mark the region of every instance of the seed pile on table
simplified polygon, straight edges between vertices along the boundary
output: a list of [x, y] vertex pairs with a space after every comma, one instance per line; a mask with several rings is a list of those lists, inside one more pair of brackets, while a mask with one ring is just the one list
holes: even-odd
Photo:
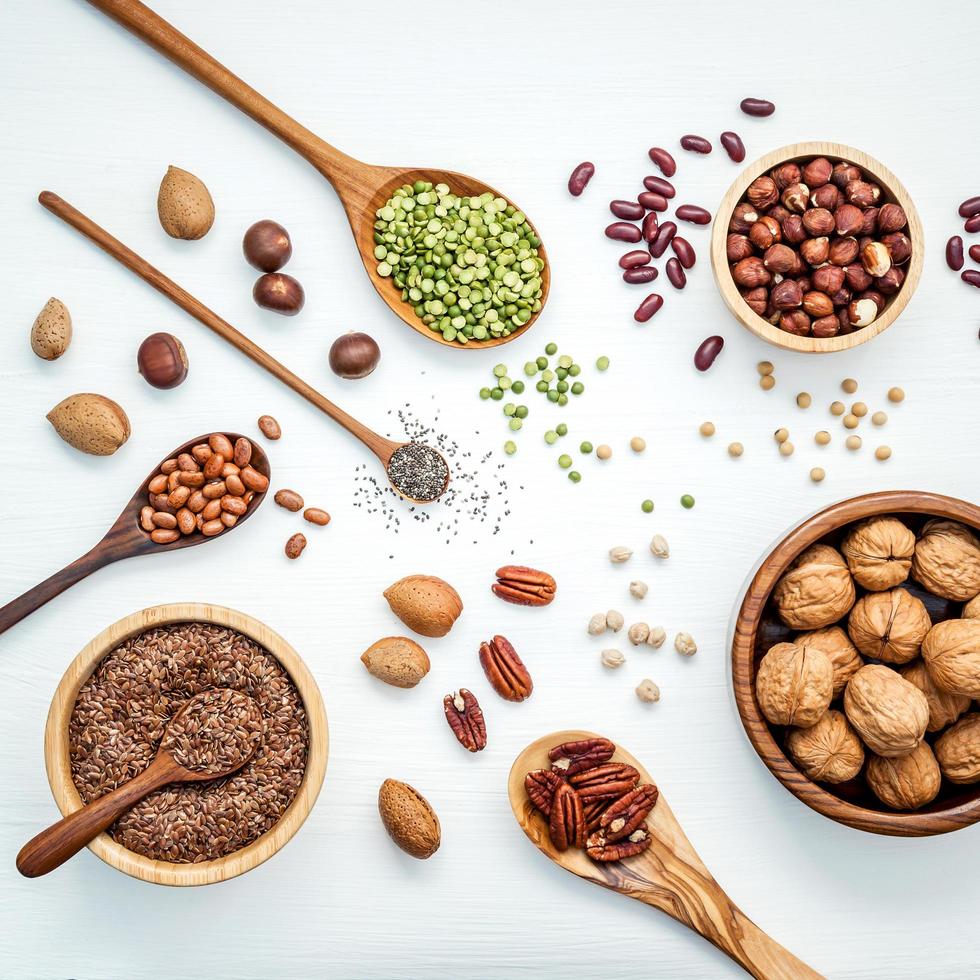
[[374, 236], [378, 275], [390, 277], [423, 323], [446, 340], [465, 343], [505, 337], [524, 326], [541, 307], [543, 259], [538, 254], [539, 240], [523, 214], [503, 199], [486, 192], [478, 197], [457, 196], [448, 186], [420, 180], [396, 189], [392, 197], [376, 213]]
[[[967, 234], [975, 234], [980, 231], [980, 196], [974, 196], [962, 202], [958, 210], [959, 216], [965, 220], [964, 229]], [[945, 257], [949, 268], [958, 272], [964, 268], [964, 244], [962, 236], [954, 235], [946, 242]], [[966, 269], [961, 272], [961, 279], [967, 284], [980, 288], [980, 269]], [[980, 264], [980, 242], [970, 246], [968, 252], [970, 258], [976, 263]]]
[[160, 748], [169, 753], [179, 765], [191, 771], [221, 773], [238, 768], [256, 751], [262, 740], [263, 726], [262, 712], [255, 700], [232, 689], [220, 688], [197, 695], [188, 702], [168, 727]]
[[[296, 795], [305, 771], [309, 740], [308, 723], [300, 694], [279, 661], [253, 640], [233, 630], [211, 624], [191, 622], [153, 629], [130, 638], [108, 654], [81, 687], [68, 724], [72, 779], [84, 803], [88, 803], [137, 776], [152, 762], [169, 722], [190, 698], [217, 688], [231, 689], [254, 700], [261, 712], [263, 728], [259, 750], [243, 768], [229, 777], [202, 783], [172, 785], [153, 792], [114, 823], [108, 832], [115, 841], [146, 857], [176, 863], [195, 863], [218, 858], [244, 847], [274, 827]], [[185, 745], [188, 760], [208, 766], [214, 757], [196, 752], [193, 738]]]

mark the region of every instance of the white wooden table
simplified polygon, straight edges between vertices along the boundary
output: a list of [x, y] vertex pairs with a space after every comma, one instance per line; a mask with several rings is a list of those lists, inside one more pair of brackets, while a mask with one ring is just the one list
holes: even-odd
[[[271, 451], [277, 486], [292, 486], [335, 517], [294, 564], [281, 551], [297, 521], [270, 504], [248, 530], [210, 548], [121, 564], [97, 574], [0, 638], [0, 975], [7, 977], [734, 977], [724, 957], [664, 916], [562, 874], [531, 847], [513, 822], [504, 790], [511, 760], [527, 742], [555, 728], [588, 727], [620, 740], [651, 767], [689, 836], [729, 893], [766, 931], [830, 977], [920, 978], [976, 975], [977, 828], [930, 840], [887, 840], [841, 827], [804, 808], [769, 775], [744, 739], [728, 693], [725, 640], [732, 604], [749, 569], [784, 529], [825, 504], [869, 489], [924, 488], [976, 500], [980, 295], [957, 282], [940, 259], [960, 199], [980, 191], [980, 133], [975, 124], [980, 10], [955, 2], [826, 4], [812, 11], [774, 10], [724, 3], [637, 2], [353, 4], [159, 1], [160, 12], [313, 130], [369, 162], [442, 165], [481, 176], [526, 207], [545, 236], [555, 272], [548, 310], [531, 335], [499, 353], [457, 353], [426, 342], [387, 314], [362, 274], [338, 200], [314, 172], [265, 133], [79, 0], [7, 0], [0, 37], [0, 203], [6, 245], [0, 393], [4, 448], [0, 497], [0, 602], [14, 596], [90, 547], [161, 452], [212, 427], [249, 430], [260, 413], [277, 415], [286, 435]], [[332, 728], [331, 760], [320, 802], [297, 838], [265, 866], [232, 883], [190, 891], [152, 887], [118, 874], [86, 852], [45, 880], [23, 881], [12, 866], [19, 845], [56, 816], [42, 765], [42, 731], [49, 700], [69, 659], [104, 626], [141, 607], [179, 599], [226, 603], [260, 618], [293, 642], [320, 681]], [[666, 308], [644, 329], [630, 318], [644, 289], [622, 285], [615, 264], [620, 250], [602, 237], [609, 198], [635, 194], [650, 145], [733, 128], [743, 133], [750, 156], [809, 137], [839, 140], [877, 155], [902, 178], [924, 218], [929, 253], [919, 293], [895, 327], [873, 343], [836, 358], [781, 355], [748, 335], [727, 314], [711, 283], [704, 230], [689, 231], [701, 257], [682, 296], [665, 284]], [[513, 514], [498, 537], [462, 535], [449, 547], [414, 524], [396, 538], [352, 503], [354, 466], [369, 459], [360, 445], [44, 212], [34, 199], [46, 187], [81, 207], [365, 421], [384, 427], [388, 407], [441, 408], [443, 427], [479, 452], [510, 438], [497, 406], [475, 397], [499, 359], [516, 371], [552, 338], [583, 363], [587, 393], [561, 414], [532, 390], [518, 455], [507, 461]], [[393, 579], [417, 571], [445, 576], [463, 595], [467, 611], [449, 638], [427, 643], [434, 669], [418, 690], [401, 693], [369, 678], [357, 658], [374, 639], [401, 631], [380, 594]], [[307, 309], [293, 321], [254, 308], [239, 239], [250, 222], [270, 215], [293, 233], [291, 272], [307, 286]], [[66, 394], [92, 389], [119, 400], [134, 422], [131, 441], [111, 459], [85, 458], [58, 441], [43, 415]], [[414, 862], [391, 845], [376, 815], [376, 787], [388, 776], [409, 780], [436, 806], [445, 841], [431, 862]], [[697, 637], [697, 657], [633, 651], [619, 672], [604, 671], [584, 626], [590, 612], [611, 608]], [[202, 176], [218, 205], [214, 230], [198, 244], [169, 241], [155, 221], [156, 186], [170, 162]], [[505, 705], [490, 692], [475, 658], [479, 641], [497, 631], [511, 638], [532, 670], [537, 688], [529, 704]], [[560, 598], [541, 612], [502, 605], [486, 586], [513, 549], [514, 558], [555, 572]], [[189, 381], [171, 393], [151, 390], [134, 370], [137, 343], [156, 329], [180, 335], [192, 360]], [[475, 689], [487, 709], [491, 744], [476, 758], [457, 747], [442, 719], [441, 695], [461, 684]], [[892, 417], [852, 455], [826, 409], [845, 375], [860, 380], [859, 397]], [[326, 367], [328, 343], [345, 329], [368, 329], [384, 348], [380, 369], [366, 382], [341, 384]], [[32, 318], [51, 294], [70, 306], [76, 339], [62, 361], [41, 363], [26, 343]], [[713, 208], [737, 171], [718, 150], [707, 160], [680, 153], [679, 197]], [[554, 458], [585, 439], [615, 447], [611, 463], [583, 462], [581, 485], [569, 484]], [[709, 375], [695, 373], [690, 354], [712, 332], [725, 334], [727, 347]], [[564, 185], [572, 165], [587, 157], [599, 171], [582, 199], [570, 201]], [[746, 94], [775, 99], [776, 116], [753, 121], [736, 110]], [[663, 687], [662, 703], [641, 705], [632, 688], [648, 675]], [[757, 388], [755, 363], [772, 358], [779, 385], [768, 395]], [[789, 426], [798, 450], [788, 461], [777, 456], [770, 432]], [[669, 538], [672, 558], [658, 565], [645, 548], [655, 531]], [[540, 434], [564, 418], [570, 430], [564, 446], [547, 449]], [[622, 543], [637, 551], [630, 565], [611, 567], [605, 551]], [[886, 406], [883, 393], [897, 383], [909, 392], [903, 406]], [[651, 584], [642, 605], [625, 591], [634, 576]], [[820, 451], [811, 435], [827, 426], [835, 443]], [[872, 459], [879, 441], [895, 449], [887, 465]], [[696, 434], [705, 418], [719, 427], [711, 443]], [[642, 457], [626, 448], [634, 433], [648, 440]], [[591, 366], [604, 352], [614, 366], [602, 377]], [[815, 396], [808, 413], [794, 406], [801, 389]], [[806, 475], [819, 462], [829, 474], [818, 487]], [[726, 457], [729, 440], [745, 443], [741, 460]], [[698, 498], [691, 512], [676, 503], [685, 491]]]

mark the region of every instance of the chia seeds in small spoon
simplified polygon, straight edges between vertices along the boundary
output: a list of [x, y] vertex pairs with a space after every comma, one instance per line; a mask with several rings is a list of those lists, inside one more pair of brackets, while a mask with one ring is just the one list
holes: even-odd
[[449, 471], [446, 461], [438, 451], [422, 443], [410, 442], [394, 451], [387, 466], [388, 477], [397, 491], [406, 497], [419, 501], [433, 501], [445, 492], [449, 477]]

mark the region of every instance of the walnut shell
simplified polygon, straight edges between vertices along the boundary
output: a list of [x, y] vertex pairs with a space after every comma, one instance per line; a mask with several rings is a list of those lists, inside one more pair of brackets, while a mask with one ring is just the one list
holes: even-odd
[[923, 602], [900, 587], [883, 592], [870, 592], [862, 596], [852, 608], [848, 621], [848, 632], [855, 645], [863, 655], [889, 663], [898, 664], [907, 663], [917, 656], [922, 642], [932, 626], [928, 612]]
[[939, 623], [931, 629], [922, 644], [922, 655], [933, 681], [941, 690], [974, 698], [980, 698], [980, 619], [964, 619], [960, 620], [949, 620]]
[[866, 665], [855, 674], [845, 689], [843, 703], [847, 718], [870, 749], [879, 755], [891, 758], [907, 755], [919, 745], [927, 728], [929, 713], [928, 703], [923, 693], [893, 670], [883, 665]]
[[854, 604], [856, 596], [853, 580], [842, 556], [833, 547], [818, 544], [810, 547], [797, 558], [775, 586], [773, 597], [780, 616], [785, 623], [794, 629], [811, 630], [831, 625], [846, 615]]
[[959, 522], [935, 519], [926, 523], [916, 544], [911, 573], [930, 592], [943, 597], [960, 601], [970, 600], [980, 593], [980, 542], [972, 530]]
[[980, 782], [980, 713], [974, 712], [959, 720], [935, 742], [935, 753], [943, 775], [952, 782], [959, 784], [969, 784]]
[[884, 516], [871, 518], [854, 525], [847, 534], [841, 546], [841, 551], [856, 582], [868, 590], [879, 591], [891, 588], [905, 581], [909, 574], [915, 547], [915, 537], [912, 531], [896, 518]]
[[925, 696], [929, 706], [929, 720], [926, 731], [932, 732], [941, 731], [957, 720], [970, 706], [970, 699], [965, 696], [944, 691], [936, 686], [925, 662], [918, 659], [900, 670], [902, 677], [921, 690]]
[[807, 650], [793, 643], [778, 643], [770, 649], [760, 662], [756, 678], [756, 695], [762, 713], [772, 724], [808, 728], [816, 724], [829, 706], [833, 692], [833, 668], [828, 657], [815, 648]]
[[940, 767], [932, 750], [927, 743], [921, 742], [914, 751], [900, 758], [890, 758], [874, 755], [869, 759], [866, 775], [868, 785], [879, 799], [893, 809], [909, 810], [919, 808], [931, 802], [939, 792], [941, 781]]
[[864, 760], [864, 751], [860, 740], [842, 713], [831, 708], [812, 727], [805, 729], [796, 728], [790, 731], [787, 741], [788, 748], [795, 762], [810, 779], [831, 783], [842, 783], [855, 777], [860, 773]]
[[963, 608], [961, 615], [962, 619], [980, 619], [980, 594], [968, 602]]
[[838, 626], [833, 626], [797, 635], [794, 642], [806, 649], [811, 645], [825, 654], [830, 660], [834, 672], [833, 681], [833, 694], [835, 698], [841, 694], [850, 678], [863, 666], [864, 662], [845, 631]]

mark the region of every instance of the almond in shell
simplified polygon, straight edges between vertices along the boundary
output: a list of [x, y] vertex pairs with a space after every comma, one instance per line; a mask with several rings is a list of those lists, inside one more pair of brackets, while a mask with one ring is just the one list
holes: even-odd
[[215, 215], [214, 203], [204, 183], [195, 175], [170, 165], [160, 184], [157, 206], [161, 225], [170, 237], [185, 240], [196, 240], [201, 238], [211, 229]]
[[441, 842], [441, 830], [438, 818], [428, 801], [409, 784], [388, 778], [380, 788], [378, 796], [379, 812], [383, 823], [392, 840], [409, 855], [421, 859], [429, 859], [438, 849]]
[[391, 585], [384, 593], [391, 609], [405, 625], [420, 635], [432, 637], [446, 636], [464, 608], [460, 596], [448, 583], [437, 577], [422, 575], [412, 575], [403, 578]]
[[395, 636], [381, 639], [368, 648], [361, 657], [361, 661], [373, 676], [393, 686], [404, 688], [413, 688], [426, 676], [430, 668], [429, 658], [424, 649], [412, 640], [406, 637]]
[[47, 302], [38, 315], [32, 327], [30, 339], [32, 349], [37, 356], [46, 360], [55, 360], [64, 354], [72, 340], [72, 323], [70, 313], [61, 300], [52, 297]]
[[63, 400], [46, 415], [60, 437], [77, 450], [92, 455], [106, 456], [114, 454], [128, 439], [131, 433], [130, 423], [123, 409], [115, 402], [101, 395], [90, 393], [78, 393]]

